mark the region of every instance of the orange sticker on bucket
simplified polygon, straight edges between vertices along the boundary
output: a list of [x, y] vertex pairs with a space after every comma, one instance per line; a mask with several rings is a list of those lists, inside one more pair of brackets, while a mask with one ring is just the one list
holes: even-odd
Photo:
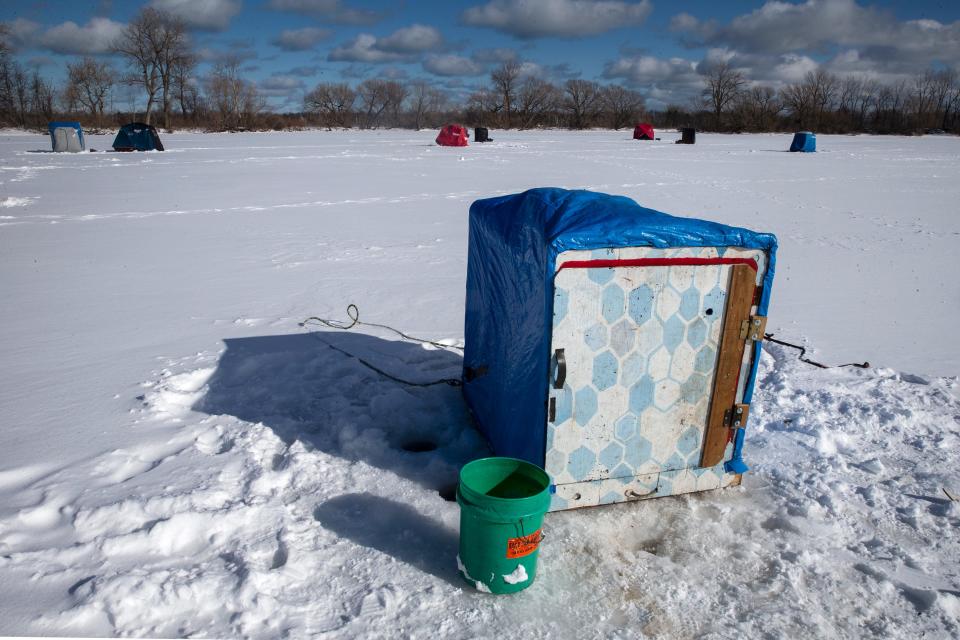
[[524, 557], [536, 551], [543, 538], [540, 529], [535, 532], [524, 537], [508, 538], [507, 553], [506, 557], [509, 559]]

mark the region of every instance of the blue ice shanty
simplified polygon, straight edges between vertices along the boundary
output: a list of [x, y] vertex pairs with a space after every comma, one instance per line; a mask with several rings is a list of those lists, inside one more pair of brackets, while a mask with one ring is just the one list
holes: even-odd
[[475, 201], [470, 209], [463, 392], [477, 424], [496, 455], [515, 457], [543, 466], [552, 478], [552, 511], [720, 488], [738, 484], [745, 467], [742, 450], [772, 286], [777, 240], [773, 235], [701, 220], [673, 216], [640, 206], [626, 197], [542, 187], [518, 194]]
[[163, 145], [155, 128], [151, 125], [137, 122], [127, 124], [121, 127], [112, 145], [115, 151], [164, 151]]
[[71, 121], [56, 121], [48, 123], [48, 129], [51, 140], [52, 150], [55, 152], [80, 152], [85, 150], [85, 145], [82, 127], [79, 122]]
[[790, 152], [816, 152], [816, 137], [814, 133], [810, 132], [797, 132], [795, 134], [790, 147]]

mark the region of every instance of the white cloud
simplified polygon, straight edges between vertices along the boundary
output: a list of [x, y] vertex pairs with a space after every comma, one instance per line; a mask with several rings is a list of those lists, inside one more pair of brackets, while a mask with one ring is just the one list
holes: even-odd
[[501, 63], [517, 59], [518, 55], [516, 50], [509, 48], [493, 48], [491, 49], [479, 49], [474, 51], [472, 58], [478, 62], [489, 63]]
[[125, 25], [102, 17], [93, 17], [84, 27], [68, 21], [50, 28], [41, 35], [37, 41], [37, 45], [57, 53], [82, 55], [106, 53], [123, 32]]
[[783, 55], [778, 63], [774, 66], [770, 75], [771, 84], [779, 83], [784, 84], [794, 83], [802, 81], [807, 74], [817, 70], [819, 64], [810, 57], [791, 53]]
[[651, 105], [656, 108], [662, 107], [669, 103], [682, 104], [696, 99], [703, 87], [703, 77], [698, 73], [696, 61], [675, 57], [665, 59], [647, 55], [623, 56], [607, 64], [602, 75], [606, 78], [622, 80], [645, 93]]
[[425, 51], [438, 48], [443, 42], [442, 36], [436, 28], [419, 24], [415, 24], [408, 27], [399, 29], [392, 34], [378, 41], [378, 46], [381, 50], [401, 53], [412, 53]]
[[18, 18], [5, 24], [8, 28], [7, 41], [9, 45], [15, 50], [28, 46], [35, 40], [35, 36], [42, 29], [40, 24], [24, 18]]
[[322, 19], [331, 22], [347, 24], [371, 24], [380, 20], [382, 16], [377, 12], [344, 6], [341, 0], [270, 0], [267, 4], [268, 8], [278, 11], [298, 13]]
[[290, 95], [305, 88], [305, 83], [303, 79], [294, 76], [282, 74], [274, 74], [264, 79], [259, 82], [259, 88], [263, 94], [272, 97], [280, 96], [285, 97]]
[[648, 17], [654, 7], [649, 0], [631, 2], [612, 0], [492, 0], [483, 5], [471, 7], [462, 14], [462, 21], [467, 25], [493, 28], [524, 39], [547, 37], [568, 37], [573, 38], [597, 35], [617, 28], [639, 25]]
[[329, 61], [374, 63], [393, 62], [403, 59], [404, 55], [393, 52], [387, 52], [377, 48], [378, 39], [370, 34], [360, 34], [352, 40], [334, 49], [328, 56]]
[[448, 77], [453, 76], [474, 76], [481, 75], [485, 73], [484, 67], [473, 60], [461, 56], [449, 54], [443, 54], [441, 55], [433, 55], [427, 56], [422, 65], [425, 70], [435, 75]]
[[397, 81], [408, 79], [408, 73], [402, 68], [393, 66], [389, 66], [381, 69], [379, 76], [384, 79]]
[[443, 46], [443, 38], [435, 28], [421, 25], [413, 25], [398, 30], [381, 39], [371, 34], [363, 33], [334, 49], [328, 56], [329, 61], [372, 63], [411, 61], [424, 52], [437, 49]]
[[690, 46], [715, 45], [728, 46], [744, 52], [777, 56], [789, 53], [830, 53], [839, 50], [856, 50], [860, 60], [871, 60], [876, 67], [902, 67], [905, 63], [917, 70], [935, 63], [960, 64], [960, 20], [946, 25], [930, 19], [899, 21], [893, 13], [871, 6], [862, 6], [855, 0], [807, 0], [798, 4], [776, 0], [769, 0], [758, 9], [736, 17], [725, 25], [714, 21], [702, 22], [686, 13], [675, 16], [671, 24], [672, 29], [682, 33]]
[[151, 0], [150, 5], [156, 9], [165, 11], [182, 19], [190, 27], [203, 30], [222, 31], [228, 27], [231, 19], [242, 9], [242, 0]]
[[283, 30], [271, 43], [282, 49], [289, 51], [303, 51], [312, 49], [320, 42], [324, 40], [330, 36], [332, 32], [328, 29], [324, 29], [315, 27], [306, 27], [301, 29]]

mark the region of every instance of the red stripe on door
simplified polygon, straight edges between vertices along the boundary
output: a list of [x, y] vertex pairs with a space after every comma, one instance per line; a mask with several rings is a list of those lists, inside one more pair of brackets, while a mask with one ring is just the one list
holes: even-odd
[[568, 261], [563, 263], [557, 268], [557, 272], [566, 268], [599, 268], [632, 267], [679, 266], [733, 265], [738, 264], [744, 264], [750, 267], [756, 272], [758, 268], [757, 262], [752, 258], [721, 258], [652, 258], [630, 259], [603, 259]]

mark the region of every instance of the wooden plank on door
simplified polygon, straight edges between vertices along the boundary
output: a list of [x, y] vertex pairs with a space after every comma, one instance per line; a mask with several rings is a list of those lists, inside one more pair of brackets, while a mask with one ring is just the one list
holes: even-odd
[[750, 266], [739, 264], [731, 267], [730, 278], [714, 383], [700, 463], [700, 467], [711, 467], [721, 463], [729, 435], [729, 429], [724, 423], [725, 413], [734, 406], [746, 341], [740, 337], [741, 324], [749, 319], [756, 285], [756, 272]]

